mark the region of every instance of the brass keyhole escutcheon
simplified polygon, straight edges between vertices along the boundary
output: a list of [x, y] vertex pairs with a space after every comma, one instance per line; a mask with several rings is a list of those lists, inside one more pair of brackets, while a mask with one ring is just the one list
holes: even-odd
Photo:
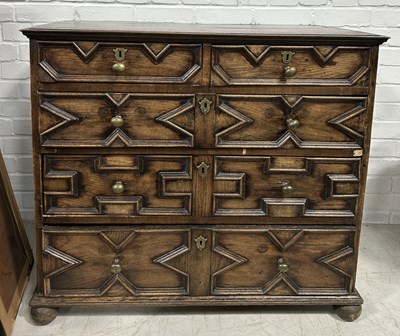
[[198, 170], [199, 175], [203, 178], [206, 176], [207, 176], [208, 170], [210, 167], [211, 166], [207, 165], [204, 161], [196, 167]]
[[206, 98], [203, 98], [199, 103], [201, 112], [206, 115], [210, 110], [212, 102], [212, 101]]
[[289, 51], [283, 51], [282, 53], [281, 51], [282, 57], [282, 62], [285, 64], [289, 64], [292, 60], [292, 59], [295, 54], [295, 52]]
[[198, 237], [194, 239], [196, 244], [196, 246], [200, 251], [204, 249], [206, 247], [206, 243], [208, 239], [201, 235], [199, 236]]
[[117, 61], [121, 61], [125, 60], [126, 53], [128, 50], [129, 49], [121, 48], [115, 48], [117, 49], [113, 49], [115, 56], [115, 58]]

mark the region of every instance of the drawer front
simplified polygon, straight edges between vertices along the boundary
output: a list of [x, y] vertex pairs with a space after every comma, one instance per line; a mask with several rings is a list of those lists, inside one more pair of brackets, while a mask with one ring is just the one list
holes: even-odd
[[316, 217], [328, 219], [334, 217], [347, 218], [354, 222], [356, 205], [359, 195], [360, 158], [287, 157], [279, 156], [216, 156], [214, 160], [213, 203], [213, 216], [253, 216], [292, 218], [297, 217]]
[[170, 44], [148, 43], [120, 43], [86, 42], [78, 41], [76, 42], [40, 42], [39, 64], [41, 71], [39, 79], [44, 82], [54, 81], [61, 82], [116, 82], [162, 84], [183, 84], [200, 85], [200, 73], [202, 66], [202, 49], [201, 44]]
[[255, 148], [296, 148], [307, 149], [336, 148], [340, 149], [351, 148], [364, 148], [364, 140], [366, 133], [367, 107], [367, 99], [363, 97], [340, 97], [318, 96], [251, 95], [247, 96], [239, 95], [218, 95], [216, 99], [215, 120], [215, 146], [227, 148], [233, 147], [240, 148], [244, 147]]
[[185, 229], [167, 230], [134, 230], [130, 227], [121, 228], [107, 227], [100, 229], [89, 227], [82, 229], [57, 227], [49, 229], [44, 228], [42, 258], [43, 270], [44, 292], [45, 296], [83, 297], [132, 296], [189, 295], [189, 284], [187, 270], [188, 261], [187, 254], [190, 250], [190, 231]]
[[281, 296], [300, 295], [344, 295], [352, 291], [349, 287], [355, 272], [355, 254], [353, 244], [354, 232], [343, 230], [333, 230], [301, 229], [239, 230], [216, 230], [213, 235], [213, 252], [211, 262], [211, 289], [213, 295], [277, 295]]
[[58, 215], [69, 216], [80, 215], [145, 216], [189, 216], [192, 211], [192, 156], [142, 155], [86, 155], [80, 156], [64, 155], [44, 156], [43, 187], [43, 207], [44, 215]]
[[253, 295], [283, 296], [294, 295], [345, 295], [351, 292], [350, 285], [355, 273], [354, 231], [343, 229], [312, 229], [305, 227], [287, 229], [280, 226], [249, 229], [238, 226], [224, 230], [210, 228], [201, 230], [184, 227], [167, 229], [147, 229], [137, 226], [106, 226], [102, 227], [88, 226], [84, 228], [55, 226], [43, 228], [42, 258], [44, 295], [51, 297], [118, 297], [134, 300], [144, 296], [191, 296], [228, 295], [232, 296]]
[[348, 86], [368, 86], [369, 70], [369, 48], [363, 47], [323, 46], [279, 46], [257, 45], [213, 45], [212, 50], [212, 85], [216, 86], [237, 85], [325, 85]]
[[195, 109], [195, 95], [108, 94], [98, 93], [73, 93], [67, 94], [57, 93], [53, 94], [49, 93], [40, 95], [39, 130], [42, 146], [47, 147], [180, 147], [193, 147], [194, 139]]

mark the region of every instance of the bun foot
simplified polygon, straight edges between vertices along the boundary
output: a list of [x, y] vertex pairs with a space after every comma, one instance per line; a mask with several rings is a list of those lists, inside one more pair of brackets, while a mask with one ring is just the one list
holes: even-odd
[[36, 307], [32, 307], [31, 310], [31, 314], [32, 318], [37, 324], [42, 325], [46, 325], [50, 323], [57, 317], [59, 309], [57, 308], [48, 308]]
[[337, 315], [338, 316], [342, 319], [348, 322], [351, 322], [356, 320], [361, 314], [362, 310], [362, 306], [360, 305], [352, 305], [350, 306], [334, 306], [334, 310]]

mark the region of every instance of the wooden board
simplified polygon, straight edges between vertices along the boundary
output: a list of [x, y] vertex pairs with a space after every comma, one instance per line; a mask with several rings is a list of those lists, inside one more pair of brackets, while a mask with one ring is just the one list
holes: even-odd
[[33, 261], [33, 257], [14, 195], [4, 162], [2, 155], [0, 154], [0, 253], [0, 318], [6, 335], [10, 335], [28, 279]]

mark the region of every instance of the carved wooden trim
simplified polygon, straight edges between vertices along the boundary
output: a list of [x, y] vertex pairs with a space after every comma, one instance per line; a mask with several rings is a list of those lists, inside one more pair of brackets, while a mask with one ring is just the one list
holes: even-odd
[[[348, 97], [324, 96], [307, 96], [285, 95], [231, 95], [223, 94], [217, 96], [217, 100], [216, 104], [218, 111], [225, 113], [237, 120], [238, 122], [220, 131], [215, 134], [215, 146], [221, 148], [269, 148], [273, 149], [282, 148], [290, 142], [296, 147], [302, 149], [319, 149], [323, 148], [336, 149], [359, 149], [364, 147], [364, 136], [348, 126], [344, 125], [345, 122], [362, 114], [367, 112], [366, 106], [367, 102], [365, 97], [358, 97], [352, 96]], [[250, 127], [254, 120], [221, 101], [225, 98], [231, 99], [246, 100], [250, 99], [271, 101], [277, 98], [283, 106], [281, 114], [288, 116], [294, 113], [300, 107], [302, 102], [310, 102], [315, 101], [319, 102], [330, 101], [345, 102], [358, 101], [364, 106], [356, 106], [350, 110], [344, 112], [325, 122], [338, 131], [354, 139], [354, 141], [342, 142], [312, 141], [305, 141], [299, 138], [295, 131], [287, 130], [279, 137], [275, 140], [271, 141], [267, 140], [224, 140], [225, 137], [245, 127]], [[282, 125], [282, 130], [286, 129], [286, 125]]]
[[[277, 170], [271, 167], [271, 157], [263, 156], [215, 156], [214, 163], [214, 183], [221, 181], [229, 181], [235, 183], [235, 191], [228, 193], [213, 192], [213, 216], [270, 216], [270, 206], [286, 206], [299, 209], [289, 216], [290, 217], [341, 217], [354, 218], [356, 202], [358, 198], [358, 193], [354, 194], [335, 194], [334, 189], [336, 184], [344, 181], [358, 184], [360, 167], [361, 162], [359, 158], [326, 158], [304, 157], [305, 162], [304, 169], [289, 169], [285, 170], [281, 169]], [[311, 208], [307, 198], [295, 197], [283, 197], [279, 198], [269, 197], [260, 197], [259, 208], [223, 208], [218, 204], [221, 200], [229, 198], [246, 199], [246, 173], [242, 172], [226, 172], [220, 171], [220, 165], [222, 161], [259, 162], [264, 162], [261, 174], [280, 174], [284, 173], [297, 174], [302, 174], [312, 176], [314, 167], [317, 163], [326, 164], [345, 163], [350, 165], [353, 174], [329, 174], [328, 172], [320, 182], [325, 188], [324, 195], [325, 199], [336, 198], [349, 199], [349, 209], [336, 209], [316, 210]], [[284, 217], [288, 217], [287, 215], [281, 215]], [[325, 183], [326, 178], [329, 182]]]
[[[82, 264], [86, 260], [81, 260], [71, 256], [49, 245], [49, 239], [52, 234], [59, 234], [72, 235], [76, 234], [91, 235], [98, 235], [104, 243], [112, 249], [115, 254], [115, 258], [123, 258], [126, 247], [132, 240], [137, 233], [159, 233], [159, 230], [149, 229], [139, 229], [133, 230], [125, 228], [110, 230], [113, 232], [124, 232], [128, 235], [119, 243], [114, 242], [107, 234], [107, 229], [99, 231], [93, 227], [89, 229], [63, 228], [59, 228], [45, 230], [44, 237], [44, 248], [43, 253], [62, 261], [64, 265], [46, 274], [44, 278], [45, 290], [44, 295], [51, 297], [77, 297], [81, 296], [86, 298], [93, 297], [102, 297], [116, 284], [122, 285], [131, 295], [136, 297], [147, 296], [172, 295], [189, 295], [189, 274], [169, 264], [170, 261], [190, 251], [190, 231], [186, 229], [181, 229], [165, 230], [162, 232], [169, 233], [173, 232], [180, 233], [184, 236], [185, 244], [180, 246], [153, 260], [154, 263], [158, 263], [182, 276], [182, 287], [172, 288], [143, 288], [137, 286], [124, 275], [124, 271], [110, 275], [104, 274], [105, 278], [101, 285], [96, 288], [74, 289], [56, 289], [51, 287], [51, 278], [55, 276], [63, 273]], [[100, 260], [103, 257], [99, 255]]]
[[[99, 42], [91, 49], [86, 53], [80, 48], [76, 42], [62, 41], [52, 42], [42, 40], [39, 44], [40, 55], [39, 53], [39, 67], [45, 71], [53, 80], [60, 82], [116, 82], [133, 83], [185, 84], [197, 74], [202, 68], [202, 44], [176, 44], [172, 43], [167, 45], [160, 53], [156, 54], [151, 49], [146, 43], [127, 43], [119, 44], [115, 43]], [[93, 57], [105, 47], [119, 47], [119, 46], [132, 49], [138, 49], [150, 60], [156, 65], [161, 63], [166, 56], [177, 50], [191, 50], [194, 56], [194, 63], [179, 77], [166, 76], [162, 77], [158, 76], [143, 76], [111, 75], [90, 75], [86, 74], [78, 75], [69, 75], [60, 73], [55, 70], [46, 58], [45, 53], [46, 48], [70, 47], [84, 63], [89, 64]]]
[[[104, 211], [106, 205], [110, 204], [117, 205], [121, 205], [132, 204], [132, 209], [131, 216], [189, 216], [192, 212], [192, 189], [185, 192], [172, 192], [167, 190], [168, 183], [175, 180], [192, 181], [192, 158], [188, 156], [146, 155], [135, 155], [132, 162], [133, 166], [119, 167], [111, 166], [107, 168], [105, 157], [112, 157], [112, 155], [105, 156], [99, 155], [87, 155], [83, 156], [70, 156], [66, 157], [58, 156], [45, 156], [44, 161], [44, 185], [47, 179], [64, 179], [69, 180], [70, 190], [43, 190], [44, 197], [43, 204], [43, 210], [45, 215], [106, 215]], [[61, 208], [56, 206], [57, 197], [63, 196], [79, 198], [79, 190], [77, 185], [81, 183], [78, 171], [53, 171], [52, 166], [52, 160], [89, 160], [93, 165], [93, 172], [95, 173], [103, 170], [124, 171], [133, 171], [142, 174], [146, 174], [146, 163], [150, 161], [178, 161], [183, 163], [183, 171], [159, 171], [156, 177], [158, 188], [158, 198], [173, 198], [183, 200], [183, 207], [179, 208], [175, 207], [148, 207], [144, 206], [143, 195], [124, 196], [120, 195], [114, 196], [106, 196], [94, 195], [94, 202], [93, 207], [84, 207], [80, 208], [76, 207]]]
[[[194, 141], [194, 134], [177, 123], [173, 119], [178, 116], [183, 114], [192, 112], [194, 116], [195, 102], [195, 95], [181, 94], [177, 95], [171, 94], [152, 94], [142, 93], [122, 94], [122, 97], [118, 100], [111, 93], [71, 93], [48, 92], [40, 94], [42, 102], [40, 106], [44, 111], [63, 120], [40, 133], [41, 141], [43, 147], [109, 147], [118, 143], [119, 146], [130, 147], [193, 147]], [[174, 99], [181, 98], [187, 100], [175, 109], [162, 113], [153, 122], [162, 124], [169, 129], [184, 137], [178, 140], [172, 139], [137, 139], [129, 136], [120, 128], [112, 129], [108, 135], [103, 139], [91, 140], [64, 139], [60, 140], [48, 138], [51, 134], [80, 122], [80, 120], [77, 116], [73, 115], [73, 111], [66, 111], [47, 101], [46, 98], [73, 98], [74, 100], [83, 99], [102, 99], [109, 103], [115, 111], [123, 111], [124, 105], [130, 100], [134, 100], [137, 98], [152, 99]]]
[[255, 55], [246, 45], [212, 45], [212, 71], [223, 81], [224, 85], [253, 85], [257, 86], [262, 85], [272, 85], [276, 86], [280, 85], [289, 86], [303, 85], [332, 86], [353, 86], [370, 72], [368, 66], [367, 60], [363, 65], [347, 78], [343, 79], [333, 79], [321, 77], [321, 79], [305, 78], [294, 78], [282, 80], [282, 78], [258, 79], [237, 78], [231, 77], [227, 71], [219, 64], [219, 50], [236, 50], [246, 58], [253, 67], [256, 67], [263, 63], [271, 51], [278, 50], [296, 50], [309, 51], [310, 56], [314, 58], [323, 70], [329, 61], [333, 59], [336, 54], [341, 51], [349, 51], [356, 50], [360, 51], [370, 49], [366, 47], [339, 46], [335, 47], [325, 56], [318, 50], [317, 46], [283, 46], [279, 45], [269, 46], [259, 55]]

